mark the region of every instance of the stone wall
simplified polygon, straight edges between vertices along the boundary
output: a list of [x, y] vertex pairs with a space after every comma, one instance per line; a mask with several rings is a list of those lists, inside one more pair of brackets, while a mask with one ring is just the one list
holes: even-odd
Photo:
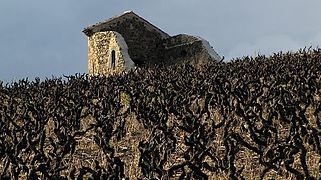
[[[143, 63], [136, 60], [136, 65], [138, 66], [158, 64], [171, 65], [176, 63], [189, 62], [199, 64], [213, 59], [205, 48], [202, 40], [196, 37], [188, 35], [178, 35], [166, 39], [160, 40], [154, 44], [147, 47], [148, 43], [153, 43], [155, 42], [150, 40], [147, 44], [143, 43], [149, 39], [136, 37], [139, 42], [135, 42], [122, 38], [122, 43], [117, 36], [122, 37], [118, 32], [112, 31], [106, 31], [104, 32], [97, 32], [89, 37], [88, 64], [88, 73], [91, 75], [108, 75], [122, 72], [126, 70], [126, 63], [126, 59], [130, 59], [130, 67], [134, 67], [134, 61], [131, 60], [132, 56], [130, 55], [130, 48], [128, 49], [129, 53], [125, 52], [121, 52], [125, 49], [127, 50], [127, 41], [132, 44], [132, 53], [136, 54], [136, 59], [139, 54]], [[111, 52], [114, 50], [116, 54], [116, 68], [112, 70], [111, 61]], [[128, 36], [131, 33], [124, 33]], [[144, 35], [148, 37], [148, 33]], [[146, 49], [141, 49], [145, 46]]]
[[182, 34], [178, 34], [180, 35], [173, 36], [164, 40], [163, 39], [163, 43], [166, 49], [167, 48], [172, 47], [174, 46], [186, 44], [191, 43], [200, 40], [195, 37], [190, 35]]
[[[119, 33], [111, 31], [102, 32], [94, 33], [88, 40], [88, 73], [91, 75], [107, 75], [111, 74], [120, 73], [129, 68], [133, 67], [134, 65], [127, 53], [127, 47], [125, 42]], [[115, 68], [112, 67], [112, 51], [115, 51]]]
[[203, 63], [201, 62], [212, 60], [211, 56], [209, 55], [207, 51], [204, 47], [202, 41], [196, 37], [188, 35], [181, 34], [164, 40], [162, 45], [164, 49], [159, 51], [159, 56], [162, 57], [164, 63], [168, 65], [174, 64], [177, 63], [184, 62]]

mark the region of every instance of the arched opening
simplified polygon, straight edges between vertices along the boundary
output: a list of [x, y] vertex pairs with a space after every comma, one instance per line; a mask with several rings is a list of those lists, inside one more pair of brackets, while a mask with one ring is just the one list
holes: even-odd
[[111, 68], [114, 69], [115, 69], [116, 65], [116, 57], [115, 50], [112, 50], [111, 55]]

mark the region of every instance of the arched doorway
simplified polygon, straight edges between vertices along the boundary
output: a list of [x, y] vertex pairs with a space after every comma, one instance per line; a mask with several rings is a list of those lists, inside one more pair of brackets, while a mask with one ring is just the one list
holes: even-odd
[[112, 50], [111, 55], [111, 68], [114, 69], [115, 69], [116, 65], [116, 57], [115, 50]]

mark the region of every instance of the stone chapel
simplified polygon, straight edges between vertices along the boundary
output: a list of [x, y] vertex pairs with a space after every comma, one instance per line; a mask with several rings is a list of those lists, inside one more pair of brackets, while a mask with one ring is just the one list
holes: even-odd
[[207, 41], [199, 37], [183, 34], [172, 36], [168, 35], [168, 34], [131, 11], [127, 11], [120, 15], [88, 27], [83, 30], [83, 32], [88, 38], [88, 71], [89, 75], [108, 75], [118, 73], [129, 70], [136, 66], [149, 66], [159, 64], [170, 65], [176, 63], [187, 61], [192, 61], [196, 63], [203, 61], [220, 61], [221, 58], [210, 45]]

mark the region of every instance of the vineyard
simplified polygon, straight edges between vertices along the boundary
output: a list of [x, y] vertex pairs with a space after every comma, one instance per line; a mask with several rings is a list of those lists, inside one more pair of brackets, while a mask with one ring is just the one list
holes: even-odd
[[272, 56], [245, 57], [228, 62], [214, 63], [199, 65], [184, 64], [144, 69], [137, 69], [114, 77], [90, 77], [79, 74], [63, 78], [29, 81], [25, 79], [11, 84], [0, 84], [0, 179], [169, 179], [321, 179], [321, 49], [303, 49], [293, 53], [277, 53]]

